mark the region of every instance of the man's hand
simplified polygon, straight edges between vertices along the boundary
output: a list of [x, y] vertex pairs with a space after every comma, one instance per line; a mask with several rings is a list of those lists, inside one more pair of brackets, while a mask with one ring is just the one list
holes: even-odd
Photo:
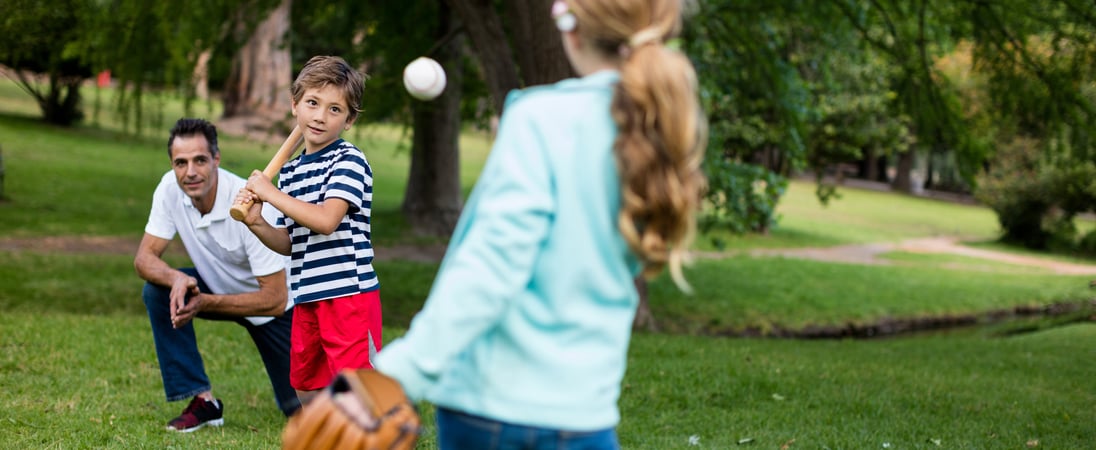
[[186, 325], [192, 321], [203, 308], [207, 294], [198, 293], [192, 295], [183, 307], [178, 310], [173, 314], [172, 321], [173, 327], [177, 329]]
[[[172, 322], [175, 328], [185, 325], [185, 322], [179, 325], [177, 322], [180, 312], [187, 306], [187, 295], [195, 297], [201, 295], [197, 285], [197, 280], [193, 277], [180, 273], [180, 276], [176, 277], [172, 285], [170, 296], [171, 303], [170, 308]], [[193, 314], [187, 320], [188, 323]]]

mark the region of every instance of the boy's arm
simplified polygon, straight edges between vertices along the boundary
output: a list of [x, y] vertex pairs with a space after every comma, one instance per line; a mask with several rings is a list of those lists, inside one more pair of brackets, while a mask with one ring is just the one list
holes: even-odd
[[253, 202], [248, 210], [247, 214], [242, 221], [255, 236], [267, 247], [282, 255], [291, 255], [291, 240], [287, 228], [278, 228], [271, 225], [262, 214], [263, 205], [254, 193], [247, 188], [243, 188], [238, 193], [234, 203], [238, 205], [249, 201]]
[[299, 200], [276, 188], [272, 183], [261, 171], [255, 170], [248, 179], [247, 187], [254, 196], [252, 200], [268, 202], [297, 223], [319, 234], [328, 235], [335, 231], [349, 210], [349, 202], [338, 198], [330, 198], [320, 204], [314, 204]]

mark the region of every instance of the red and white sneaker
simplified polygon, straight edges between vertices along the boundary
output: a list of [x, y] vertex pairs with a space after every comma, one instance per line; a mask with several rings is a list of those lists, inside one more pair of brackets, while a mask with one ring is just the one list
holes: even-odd
[[203, 399], [200, 397], [194, 397], [180, 416], [167, 423], [167, 430], [182, 432], [191, 432], [199, 429], [205, 426], [222, 426], [224, 422], [223, 415], [223, 405], [218, 399], [208, 400]]

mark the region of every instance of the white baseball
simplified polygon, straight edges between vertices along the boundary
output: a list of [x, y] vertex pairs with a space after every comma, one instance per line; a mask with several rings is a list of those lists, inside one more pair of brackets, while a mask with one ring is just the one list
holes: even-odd
[[427, 57], [419, 57], [407, 65], [403, 73], [403, 80], [406, 90], [415, 98], [426, 101], [434, 99], [441, 94], [446, 85], [446, 75], [441, 65], [436, 61]]

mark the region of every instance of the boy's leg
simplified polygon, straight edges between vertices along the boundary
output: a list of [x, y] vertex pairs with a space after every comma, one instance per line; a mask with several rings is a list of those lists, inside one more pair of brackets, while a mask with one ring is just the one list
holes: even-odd
[[[142, 295], [149, 317], [166, 397], [168, 401], [183, 400], [211, 390], [210, 382], [204, 370], [204, 364], [198, 349], [192, 322], [179, 329], [173, 328], [170, 316], [170, 289], [146, 282]], [[179, 269], [192, 276], [198, 278], [197, 272], [192, 269]]]
[[298, 397], [302, 404], [307, 404], [314, 394], [327, 385], [333, 378], [334, 374], [331, 370], [322, 346], [320, 336], [320, 325], [317, 319], [317, 307], [329, 301], [320, 301], [294, 305], [293, 312], [290, 352], [290, 382], [293, 388], [297, 390]]
[[382, 317], [379, 290], [318, 302], [317, 314], [324, 352], [326, 352], [331, 371], [335, 373], [344, 368], [373, 368], [372, 357], [382, 349], [381, 325]]
[[296, 411], [300, 405], [296, 391], [290, 383], [290, 342], [294, 309], [289, 309], [284, 315], [262, 325], [256, 326], [245, 320], [239, 321], [248, 331], [262, 358], [275, 395], [275, 399], [279, 407], [287, 417]]

